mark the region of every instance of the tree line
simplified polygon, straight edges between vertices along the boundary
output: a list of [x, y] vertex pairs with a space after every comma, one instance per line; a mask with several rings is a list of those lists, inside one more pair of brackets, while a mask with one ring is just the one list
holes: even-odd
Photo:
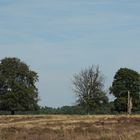
[[100, 70], [99, 66], [95, 66], [93, 65], [87, 68], [80, 71], [80, 72], [73, 75], [72, 86], [73, 84], [73, 90], [77, 96], [76, 100], [75, 105], [71, 106], [65, 106], [57, 108], [47, 107], [42, 107], [38, 105], [39, 98], [38, 95], [38, 90], [36, 86], [36, 82], [38, 82], [38, 74], [30, 69], [28, 65], [17, 58], [5, 58], [0, 61], [0, 114], [3, 114], [5, 112], [11, 112], [11, 114], [15, 114], [15, 112], [19, 114], [60, 114], [111, 114], [126, 113], [131, 114], [131, 112], [136, 113], [140, 112], [140, 74], [132, 69], [126, 68], [120, 68], [114, 76], [114, 79], [109, 89], [109, 94], [114, 95], [115, 99], [110, 102], [107, 93], [104, 89], [104, 82], [105, 80], [103, 75]]

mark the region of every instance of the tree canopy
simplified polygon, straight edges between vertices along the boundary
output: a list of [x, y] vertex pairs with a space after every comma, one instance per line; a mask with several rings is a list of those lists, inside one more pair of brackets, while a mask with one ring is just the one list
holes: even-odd
[[104, 104], [108, 102], [108, 99], [105, 92], [103, 90], [103, 77], [101, 73], [100, 72], [99, 67], [93, 66], [90, 67], [84, 70], [81, 70], [81, 72], [77, 74], [75, 74], [73, 79], [74, 91], [76, 94], [78, 98], [77, 103], [82, 106], [86, 109], [88, 113], [93, 112], [98, 109]]
[[10, 111], [13, 113], [15, 112], [13, 111], [36, 110], [38, 107], [37, 103], [38, 101], [38, 89], [37, 89], [35, 84], [38, 80], [38, 76], [37, 73], [29, 69], [29, 66], [28, 66], [18, 58], [5, 58], [1, 60], [0, 67], [0, 110], [5, 110]]
[[120, 68], [116, 73], [114, 77], [114, 80], [111, 88], [110, 89], [111, 93], [116, 97], [115, 102], [114, 100], [115, 109], [120, 112], [121, 111], [126, 111], [127, 109], [128, 92], [129, 91], [132, 98], [133, 105], [133, 109], [135, 109], [135, 107], [139, 104], [140, 98], [140, 77], [139, 73], [133, 70], [126, 68]]

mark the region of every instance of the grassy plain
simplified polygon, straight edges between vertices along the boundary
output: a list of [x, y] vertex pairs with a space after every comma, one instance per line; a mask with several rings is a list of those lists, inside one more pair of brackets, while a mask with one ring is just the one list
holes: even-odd
[[127, 116], [123, 115], [119, 116], [106, 115], [96, 116], [97, 115], [89, 116], [91, 115], [86, 116], [72, 115], [73, 116], [67, 115], [46, 115], [32, 116], [24, 115], [22, 116], [0, 116], [0, 140], [140, 140], [140, 115]]

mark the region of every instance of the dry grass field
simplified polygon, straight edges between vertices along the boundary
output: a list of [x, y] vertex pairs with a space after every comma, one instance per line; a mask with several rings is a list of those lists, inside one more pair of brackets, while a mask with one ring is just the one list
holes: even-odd
[[140, 116], [137, 115], [133, 116], [105, 116], [107, 115], [101, 116], [82, 116], [56, 115], [52, 115], [54, 116], [49, 115], [29, 116], [24, 115], [22, 116], [0, 116], [0, 140], [140, 140]]

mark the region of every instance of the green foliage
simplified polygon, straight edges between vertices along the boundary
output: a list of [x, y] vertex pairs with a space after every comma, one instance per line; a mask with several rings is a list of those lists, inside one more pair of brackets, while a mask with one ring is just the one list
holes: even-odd
[[85, 111], [83, 110], [84, 109], [79, 106], [64, 106], [56, 108], [48, 107], [44, 106], [46, 107], [41, 107], [40, 109], [40, 113], [43, 114], [66, 114], [70, 115], [77, 114], [85, 114]]
[[127, 98], [125, 97], [120, 97], [114, 100], [114, 104], [116, 111], [120, 112], [118, 113], [125, 112], [126, 112], [127, 108]]
[[[40, 114], [60, 114], [75, 115], [87, 115], [87, 110], [81, 106], [74, 105], [76, 106], [63, 106], [58, 108], [46, 107], [41, 107], [40, 110]], [[107, 104], [106, 104], [103, 106], [101, 106], [93, 112], [89, 112], [92, 114], [112, 114], [111, 109], [111, 107], [109, 103]]]
[[126, 68], [122, 68], [118, 70], [114, 77], [114, 80], [111, 88], [110, 89], [111, 93], [116, 97], [116, 100], [114, 102], [115, 110], [120, 112], [123, 111], [127, 111], [127, 105], [128, 91], [130, 91], [130, 94], [132, 98], [133, 103], [133, 107], [136, 108], [139, 104], [140, 96], [139, 92], [140, 94], [140, 77], [139, 73], [133, 70]]
[[38, 101], [38, 91], [35, 85], [35, 84], [38, 80], [38, 77], [36, 72], [30, 70], [28, 66], [24, 63], [19, 60], [21, 59], [15, 58], [4, 58], [6, 59], [2, 59], [0, 65], [0, 110], [14, 111], [23, 110], [23, 111], [28, 110], [36, 110], [38, 107], [37, 103]]

